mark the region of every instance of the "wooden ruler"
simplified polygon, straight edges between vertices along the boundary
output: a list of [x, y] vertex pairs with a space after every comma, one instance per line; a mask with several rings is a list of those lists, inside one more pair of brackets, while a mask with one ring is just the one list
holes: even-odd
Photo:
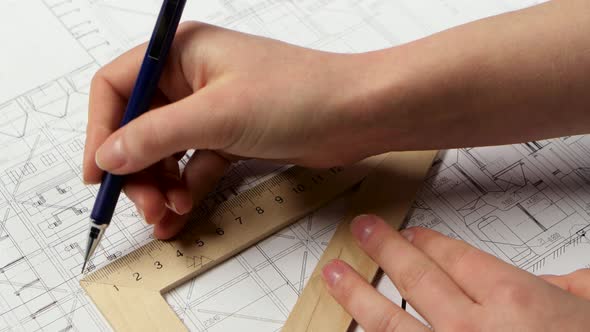
[[377, 165], [384, 159], [385, 154], [368, 159], [349, 167], [324, 170], [312, 170], [295, 167], [240, 195], [220, 205], [213, 211], [198, 213], [180, 239], [172, 241], [153, 241], [85, 277], [81, 282], [83, 288], [114, 329], [120, 331], [184, 331], [185, 327], [164, 299], [162, 294], [216, 265], [317, 209], [358, 183]]

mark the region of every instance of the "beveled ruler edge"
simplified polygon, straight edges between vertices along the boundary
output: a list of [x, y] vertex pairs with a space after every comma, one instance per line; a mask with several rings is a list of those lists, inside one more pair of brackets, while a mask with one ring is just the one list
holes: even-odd
[[[321, 207], [334, 199], [358, 183], [377, 165], [385, 158], [386, 154], [369, 158], [348, 168], [344, 168], [345, 176], [338, 178], [315, 197], [311, 194], [300, 202], [294, 202], [289, 213], [277, 213], [279, 221], [267, 222], [263, 225], [253, 225], [250, 229], [256, 228], [255, 232], [239, 243], [232, 243], [228, 246], [207, 233], [208, 237], [203, 239], [208, 245], [201, 248], [185, 248], [187, 240], [192, 234], [175, 241], [152, 241], [88, 275], [80, 281], [81, 286], [114, 330], [119, 331], [187, 331], [186, 327], [165, 300], [163, 294], [167, 291], [227, 260], [251, 245], [264, 239]], [[182, 256], [212, 247], [211, 252], [193, 256], [195, 263], [188, 267], [181, 263], [167, 261], [163, 263], [172, 267], [174, 276], [154, 277], [154, 271], [145, 270], [148, 261], [160, 264], [159, 257], [166, 257], [164, 251], [177, 250], [177, 252], [183, 251]], [[265, 193], [260, 188], [282, 175], [278, 175], [222, 204], [218, 208], [219, 214], [227, 213], [225, 206], [238, 198], [256, 194], [259, 198]], [[129, 267], [133, 264], [137, 264], [143, 271], [135, 272]], [[199, 225], [211, 226], [216, 223], [201, 221]], [[268, 209], [269, 215], [266, 220], [273, 218], [273, 209]], [[222, 232], [229, 232], [234, 227], [232, 223]], [[145, 271], [150, 279], [143, 276]], [[199, 256], [200, 260], [194, 258]], [[145, 279], [150, 283], [145, 283]]]
[[[341, 259], [345, 261], [370, 283], [374, 280], [379, 268], [356, 244], [350, 231], [350, 223], [355, 216], [368, 213], [378, 215], [388, 222], [392, 227], [399, 229], [402, 225], [437, 153], [437, 151], [423, 151], [419, 152], [406, 152], [389, 154], [364, 180], [355, 196], [350, 213], [337, 229], [328, 246], [324, 252], [290, 314], [282, 330], [284, 332], [344, 332], [349, 330], [353, 318], [335, 301], [326, 288], [321, 276], [322, 267], [333, 259]], [[397, 177], [391, 175], [402, 175]]]

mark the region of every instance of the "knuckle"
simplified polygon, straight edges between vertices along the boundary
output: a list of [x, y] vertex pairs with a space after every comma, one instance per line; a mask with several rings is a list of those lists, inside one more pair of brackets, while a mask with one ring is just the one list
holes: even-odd
[[452, 274], [461, 274], [463, 269], [470, 266], [479, 252], [478, 250], [460, 240], [449, 238], [428, 229], [418, 227], [414, 229], [414, 238], [413, 242], [417, 247], [436, 254], [436, 261], [446, 270]]
[[414, 289], [418, 288], [423, 281], [426, 277], [428, 273], [432, 270], [432, 266], [429, 264], [413, 264], [408, 266], [403, 270], [399, 273], [398, 282], [400, 290], [409, 300]]
[[185, 21], [180, 23], [178, 30], [188, 30], [192, 29], [197, 28], [202, 25], [201, 24], [201, 23], [194, 21]]
[[390, 315], [386, 315], [382, 317], [377, 327], [377, 331], [390, 332], [400, 331], [401, 324], [403, 319], [403, 311], [399, 310], [399, 311], [394, 312]]
[[585, 280], [590, 280], [590, 268], [584, 268], [575, 271], [571, 273], [571, 277], [576, 279], [579, 278]]
[[178, 36], [181, 40], [184, 37], [189, 37], [193, 35], [193, 34], [207, 25], [208, 24], [196, 21], [185, 21], [180, 24], [178, 28]]
[[91, 80], [90, 85], [90, 92], [94, 91], [106, 82], [106, 69], [108, 65], [103, 67], [102, 67], [97, 71], [96, 71]]
[[[138, 154], [136, 157], [140, 157], [147, 153], [153, 153], [160, 150], [165, 141], [164, 131], [161, 120], [155, 119], [157, 118], [148, 114], [144, 118], [140, 126], [134, 128], [142, 133], [138, 134], [133, 134], [134, 139], [130, 140], [126, 140], [126, 143], [130, 145], [134, 145], [130, 152]], [[130, 137], [128, 133], [127, 137]], [[136, 139], [141, 138], [143, 139]]]

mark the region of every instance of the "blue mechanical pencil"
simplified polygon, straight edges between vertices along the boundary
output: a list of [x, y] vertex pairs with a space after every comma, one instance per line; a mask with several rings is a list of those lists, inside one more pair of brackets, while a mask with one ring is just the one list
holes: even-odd
[[[187, 0], [164, 0], [141, 67], [120, 126], [122, 127], [148, 110], [159, 83], [160, 77], [181, 18]], [[86, 253], [82, 270], [83, 274], [88, 261], [93, 255], [100, 241], [111, 221], [125, 178], [122, 176], [105, 173], [91, 214], [90, 228]]]

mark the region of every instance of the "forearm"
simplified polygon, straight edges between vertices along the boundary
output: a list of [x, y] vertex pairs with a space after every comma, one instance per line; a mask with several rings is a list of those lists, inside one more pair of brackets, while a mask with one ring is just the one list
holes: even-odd
[[371, 109], [387, 128], [384, 132], [390, 149], [430, 149], [513, 143], [590, 132], [590, 43], [590, 1], [578, 0], [561, 0], [482, 20], [448, 30], [408, 44], [386, 50], [362, 55], [370, 69], [366, 77], [385, 77], [371, 82], [373, 103]]

